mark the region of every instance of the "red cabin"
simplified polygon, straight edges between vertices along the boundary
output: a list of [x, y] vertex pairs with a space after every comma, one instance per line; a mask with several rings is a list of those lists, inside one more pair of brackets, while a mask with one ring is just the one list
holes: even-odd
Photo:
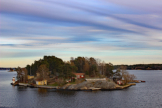
[[74, 73], [72, 74], [76, 75], [76, 79], [85, 78], [85, 73]]

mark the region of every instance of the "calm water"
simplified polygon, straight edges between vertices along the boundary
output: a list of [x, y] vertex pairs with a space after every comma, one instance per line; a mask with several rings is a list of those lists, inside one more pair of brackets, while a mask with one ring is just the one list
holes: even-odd
[[54, 90], [48, 89], [29, 88], [25, 87], [15, 87], [10, 85], [12, 77], [17, 75], [16, 74], [15, 72], [10, 73], [6, 71], [0, 71], [0, 107], [3, 108], [9, 107], [20, 108], [73, 108], [162, 108], [162, 71], [157, 71], [159, 70], [154, 71], [150, 70], [151, 71], [137, 70], [132, 70], [128, 72], [135, 74], [139, 80], [144, 80], [147, 82], [145, 83], [139, 83], [136, 85], [124, 90], [106, 91], [89, 92], [81, 91], [61, 91], [59, 92]]

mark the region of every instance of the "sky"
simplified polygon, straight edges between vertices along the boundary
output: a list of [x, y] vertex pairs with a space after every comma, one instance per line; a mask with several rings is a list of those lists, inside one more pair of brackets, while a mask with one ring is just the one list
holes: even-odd
[[115, 65], [120, 64], [135, 64], [162, 63], [162, 4], [161, 0], [0, 0], [0, 67], [15, 67], [19, 66], [23, 67], [34, 62], [34, 60], [38, 60], [45, 55], [50, 56], [54, 55], [55, 56], [62, 59], [64, 61], [69, 61], [71, 56], [75, 58], [79, 56], [86, 57], [91, 57], [98, 58], [107, 63], [111, 62], [111, 63]]

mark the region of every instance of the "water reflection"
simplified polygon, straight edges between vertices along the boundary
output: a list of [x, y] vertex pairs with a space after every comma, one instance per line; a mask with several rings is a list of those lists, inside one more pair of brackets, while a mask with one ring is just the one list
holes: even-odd
[[38, 88], [38, 93], [42, 94], [46, 94], [47, 93], [47, 89], [42, 88]]
[[23, 91], [27, 89], [27, 87], [23, 86], [17, 86], [17, 90], [19, 91]]
[[12, 86], [12, 89], [15, 89], [16, 86]]
[[125, 108], [162, 108], [162, 91], [161, 93], [162, 87], [161, 79], [162, 77], [162, 72], [160, 71], [144, 71], [140, 70], [142, 71], [131, 71], [131, 74], [135, 74], [136, 75], [138, 79], [147, 81], [145, 82], [147, 83], [139, 83], [135, 86], [133, 86], [127, 89], [122, 90], [110, 91], [59, 91], [52, 89], [32, 88], [20, 86], [14, 86], [10, 85], [12, 77], [13, 77], [14, 73], [2, 72], [0, 72], [0, 108], [3, 107], [24, 108], [82, 108], [86, 107], [91, 108], [120, 108], [118, 107]]
[[57, 90], [59, 91], [55, 91], [60, 95], [65, 96], [71, 96], [75, 95], [76, 91], [71, 91], [61, 90]]

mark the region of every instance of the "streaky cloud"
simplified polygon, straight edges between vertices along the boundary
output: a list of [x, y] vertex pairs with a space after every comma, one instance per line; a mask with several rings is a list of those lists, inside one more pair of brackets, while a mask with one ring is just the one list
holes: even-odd
[[[77, 5], [72, 4], [74, 3], [68, 3], [56, 1], [51, 1], [47, 0], [46, 2], [48, 2], [60, 5], [69, 7], [82, 10], [85, 11], [98, 15], [104, 16], [106, 17], [110, 17], [115, 19], [118, 20], [131, 24], [147, 28], [159, 30], [162, 30], [162, 28], [161, 28], [154, 26], [138, 22], [139, 21], [134, 21], [130, 19], [126, 18], [119, 17], [113, 14], [114, 13], [107, 9], [104, 9], [96, 7], [89, 6], [84, 4], [84, 7], [83, 4]], [[140, 14], [139, 12], [138, 14]], [[132, 12], [133, 14], [133, 11]]]
[[[19, 2], [18, 4], [11, 2], [7, 2], [9, 3], [2, 2], [2, 6], [0, 10], [3, 13], [13, 14], [17, 15], [26, 16], [27, 19], [28, 17], [28, 20], [40, 21], [51, 22], [57, 22], [55, 21], [71, 23], [82, 25], [92, 26], [95, 27], [111, 31], [114, 31], [126, 32], [135, 33], [139, 33], [131, 30], [115, 27], [108, 25], [99, 23], [98, 21], [93, 21], [81, 15], [82, 16], [76, 16], [70, 17], [67, 13], [60, 10], [57, 11], [52, 9], [47, 9], [45, 12], [44, 9], [40, 8], [36, 9], [38, 8], [33, 7], [33, 5], [29, 4], [24, 4], [21, 6]], [[8, 4], [11, 7], [7, 7]], [[21, 1], [20, 1], [20, 2], [24, 3]], [[34, 3], [37, 4], [37, 3], [38, 2]], [[51, 12], [53, 13], [48, 13]], [[65, 9], [64, 11], [66, 11]], [[11, 4], [12, 3], [14, 4]], [[29, 8], [30, 7], [32, 8]], [[58, 14], [59, 13], [61, 14]], [[80, 18], [81, 17], [83, 18]]]

